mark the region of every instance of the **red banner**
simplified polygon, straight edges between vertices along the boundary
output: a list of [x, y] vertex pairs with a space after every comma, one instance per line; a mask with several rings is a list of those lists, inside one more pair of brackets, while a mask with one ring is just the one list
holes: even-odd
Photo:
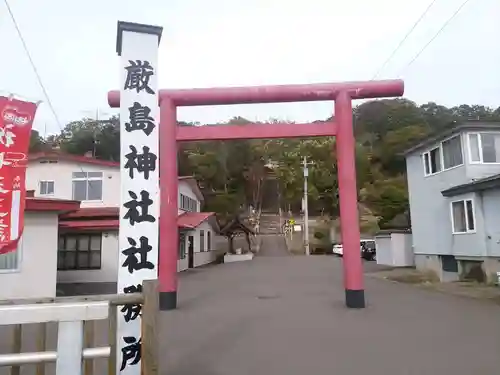
[[29, 150], [30, 138], [33, 121], [37, 108], [37, 104], [4, 97], [0, 97], [0, 254], [16, 250], [24, 228], [24, 214], [26, 194], [25, 182], [28, 150]]

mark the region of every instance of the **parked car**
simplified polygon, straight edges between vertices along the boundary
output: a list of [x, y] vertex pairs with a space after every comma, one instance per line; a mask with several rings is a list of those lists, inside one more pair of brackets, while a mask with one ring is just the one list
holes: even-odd
[[[362, 258], [368, 260], [373, 261], [371, 260], [376, 260], [376, 248], [375, 241], [371, 239], [362, 239], [360, 242], [360, 254]], [[332, 253], [339, 256], [343, 256], [343, 244], [334, 244], [332, 248]]]
[[339, 256], [342, 256], [343, 252], [343, 248], [342, 244], [334, 244], [332, 249], [332, 253]]
[[361, 251], [361, 255], [365, 260], [374, 261], [376, 260], [376, 245], [374, 240], [362, 240], [360, 241]]

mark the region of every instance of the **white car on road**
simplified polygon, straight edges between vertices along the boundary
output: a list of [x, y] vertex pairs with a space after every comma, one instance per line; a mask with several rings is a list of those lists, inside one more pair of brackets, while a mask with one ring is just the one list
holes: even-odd
[[333, 254], [341, 256], [343, 255], [343, 245], [341, 244], [334, 244], [332, 250]]

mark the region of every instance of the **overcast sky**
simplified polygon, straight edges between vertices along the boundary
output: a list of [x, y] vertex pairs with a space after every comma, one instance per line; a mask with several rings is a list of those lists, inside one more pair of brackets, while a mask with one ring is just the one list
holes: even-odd
[[[431, 0], [139, 0], [9, 0], [12, 9], [62, 125], [71, 120], [93, 116], [98, 109], [102, 118], [116, 112], [107, 106], [106, 95], [108, 90], [118, 88], [118, 58], [115, 52], [116, 24], [119, 20], [159, 25], [164, 27], [160, 48], [159, 86], [166, 88], [179, 88], [325, 82], [371, 79]], [[426, 17], [383, 71], [378, 78], [404, 78], [406, 87], [405, 96], [419, 103], [434, 101], [449, 106], [464, 103], [500, 107], [500, 49], [498, 45], [500, 4], [499, 0], [471, 0], [440, 35], [412, 65], [407, 65], [464, 0], [437, 0]], [[0, 5], [0, 32], [2, 43], [2, 57], [0, 61], [0, 91], [11, 92], [31, 100], [42, 100], [34, 126], [43, 133], [46, 125], [48, 134], [58, 132], [59, 126], [48, 106], [3, 1]], [[332, 103], [324, 102], [184, 108], [179, 111], [180, 120], [214, 123], [239, 115], [252, 120], [263, 120], [274, 117], [298, 121], [311, 121], [328, 117], [332, 111]]]

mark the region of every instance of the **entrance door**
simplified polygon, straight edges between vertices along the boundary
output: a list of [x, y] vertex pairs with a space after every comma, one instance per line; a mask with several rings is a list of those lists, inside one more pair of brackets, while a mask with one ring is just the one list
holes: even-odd
[[192, 236], [188, 236], [188, 268], [194, 268], [194, 237]]

